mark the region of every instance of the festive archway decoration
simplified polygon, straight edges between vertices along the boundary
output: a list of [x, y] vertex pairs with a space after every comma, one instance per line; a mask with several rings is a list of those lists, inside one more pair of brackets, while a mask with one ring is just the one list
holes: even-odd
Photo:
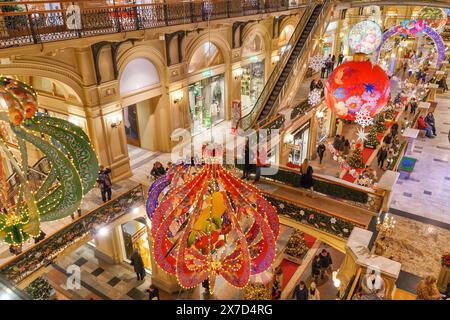
[[[216, 153], [206, 157], [206, 163], [194, 174], [185, 174], [187, 170], [181, 164], [153, 183], [151, 189], [154, 197], [158, 193], [159, 185], [164, 184], [169, 180], [172, 185], [168, 189], [156, 209], [152, 211], [153, 205], [146, 204], [152, 221], [153, 248], [156, 263], [165, 271], [175, 275], [182, 287], [191, 288], [197, 286], [206, 280], [209, 281], [210, 292], [214, 292], [216, 276], [221, 276], [229, 283], [238, 288], [245, 288], [251, 276], [267, 271], [275, 260], [276, 242], [279, 232], [279, 223], [276, 209], [264, 198], [257, 188], [237, 178], [221, 166], [217, 160], [221, 157]], [[185, 179], [177, 179], [181, 173]]]
[[336, 68], [329, 78], [325, 85], [325, 101], [328, 107], [332, 109], [338, 117], [352, 121], [356, 120], [358, 114], [364, 113], [364, 118], [373, 117], [382, 110], [389, 100], [390, 90], [390, 82], [384, 70], [379, 66], [367, 61], [351, 61], [343, 64]]
[[382, 32], [381, 28], [378, 24], [373, 21], [369, 20], [365, 20], [356, 24], [351, 28], [348, 39], [349, 43], [349, 46], [354, 53], [359, 53], [370, 54], [376, 51], [379, 47], [381, 43], [382, 36]]
[[[2, 208], [0, 215], [0, 237], [10, 244], [18, 245], [26, 241], [32, 236], [37, 236], [40, 232], [40, 221], [50, 221], [64, 218], [76, 212], [80, 205], [83, 195], [92, 189], [96, 181], [99, 167], [95, 152], [90, 144], [89, 139], [82, 129], [65, 120], [54, 118], [37, 112], [37, 95], [31, 87], [17, 80], [6, 77], [0, 77], [0, 121], [6, 123], [17, 140], [20, 153], [20, 162], [14, 155], [7, 143], [4, 136], [0, 136], [0, 146], [4, 154], [16, 173], [20, 182], [17, 194], [11, 199], [3, 193], [0, 200]], [[45, 180], [33, 191], [28, 182], [29, 168], [26, 143], [32, 144], [43, 153], [51, 165], [51, 169]], [[0, 177], [2, 188], [9, 191], [3, 168]]]
[[419, 36], [423, 34], [427, 35], [434, 41], [437, 51], [437, 66], [439, 67], [446, 57], [445, 49], [445, 45], [439, 33], [429, 26], [426, 21], [422, 20], [405, 20], [399, 25], [393, 27], [386, 31], [383, 35], [381, 45], [377, 48], [376, 55], [378, 61], [380, 53], [384, 43], [392, 36], [399, 34], [403, 36]]

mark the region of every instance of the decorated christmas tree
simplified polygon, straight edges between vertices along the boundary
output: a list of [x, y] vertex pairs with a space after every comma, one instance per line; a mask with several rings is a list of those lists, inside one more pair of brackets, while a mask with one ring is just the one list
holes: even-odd
[[372, 125], [367, 136], [367, 138], [364, 142], [364, 147], [368, 148], [375, 149], [379, 143], [378, 139], [377, 138], [377, 129], [375, 125]]
[[362, 156], [362, 152], [361, 148], [360, 148], [355, 149], [355, 150], [347, 161], [347, 164], [351, 167], [355, 169], [362, 168], [364, 168], [364, 165]]
[[383, 133], [386, 129], [385, 121], [385, 117], [383, 113], [379, 113], [376, 119], [375, 125], [378, 133]]
[[385, 118], [388, 120], [393, 120], [395, 117], [395, 112], [393, 106], [389, 104], [389, 106], [388, 104], [385, 110]]

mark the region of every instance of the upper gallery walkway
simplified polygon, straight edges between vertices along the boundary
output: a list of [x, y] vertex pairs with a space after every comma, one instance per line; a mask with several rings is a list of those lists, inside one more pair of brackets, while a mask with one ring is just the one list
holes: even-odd
[[100, 7], [97, 1], [94, 5], [86, 0], [78, 1], [58, 0], [37, 1], [20, 1], [14, 2], [14, 9], [11, 11], [11, 4], [7, 2], [0, 2], [0, 34], [0, 48], [14, 47], [104, 35], [109, 35], [113, 38], [122, 39], [121, 33], [127, 32], [127, 38], [134, 38], [133, 31], [137, 31], [218, 20], [274, 13], [281, 13], [288, 10], [306, 7], [308, 0], [289, 1], [285, 0], [253, 0], [181, 1], [164, 1], [164, 3], [111, 5], [107, 1]]

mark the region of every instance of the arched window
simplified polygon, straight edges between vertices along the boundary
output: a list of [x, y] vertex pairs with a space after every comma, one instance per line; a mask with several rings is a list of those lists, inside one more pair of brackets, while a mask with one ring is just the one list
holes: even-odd
[[264, 49], [264, 44], [263, 40], [259, 34], [253, 34], [248, 35], [244, 41], [242, 49], [242, 57], [246, 57], [259, 54], [263, 52], [265, 48]]
[[188, 71], [190, 73], [210, 67], [217, 65], [223, 64], [224, 60], [223, 56], [219, 49], [211, 42], [204, 42], [200, 47], [196, 49], [190, 61]]
[[120, 89], [120, 94], [125, 95], [131, 92], [154, 85], [160, 82], [159, 74], [155, 66], [148, 59], [144, 58], [136, 58], [127, 64], [124, 69], [121, 75], [119, 83]]
[[286, 25], [283, 29], [280, 34], [279, 41], [279, 46], [285, 46], [289, 41], [295, 29], [293, 25]]

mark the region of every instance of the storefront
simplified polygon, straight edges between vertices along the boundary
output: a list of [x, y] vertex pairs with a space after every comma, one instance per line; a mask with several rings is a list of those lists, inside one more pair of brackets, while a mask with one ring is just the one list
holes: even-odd
[[[225, 119], [225, 91], [224, 74], [219, 74], [219, 75], [208, 77], [197, 81], [189, 85], [189, 106], [191, 118], [191, 127], [192, 135], [195, 135], [211, 128], [211, 125], [216, 125]], [[204, 76], [208, 72], [203, 72]]]
[[310, 121], [304, 124], [290, 135], [288, 137], [286, 142], [288, 147], [290, 150], [288, 159], [288, 163], [294, 165], [300, 165], [304, 160], [308, 158], [308, 150], [310, 135]]
[[123, 242], [123, 248], [122, 252], [124, 253], [123, 259], [126, 261], [130, 261], [130, 258], [135, 249], [138, 249], [139, 253], [143, 260], [145, 268], [150, 271], [151, 265], [150, 250], [147, 231], [147, 227], [145, 219], [141, 217], [131, 221], [129, 221], [121, 225], [121, 229]]
[[332, 111], [326, 105], [316, 113], [317, 125], [317, 144], [318, 144], [324, 141], [329, 137], [330, 137], [331, 131]]
[[245, 63], [244, 61], [242, 66], [241, 87], [242, 117], [251, 112], [252, 109], [259, 97], [264, 87], [265, 67], [265, 59], [259, 60], [257, 56], [247, 59]]

